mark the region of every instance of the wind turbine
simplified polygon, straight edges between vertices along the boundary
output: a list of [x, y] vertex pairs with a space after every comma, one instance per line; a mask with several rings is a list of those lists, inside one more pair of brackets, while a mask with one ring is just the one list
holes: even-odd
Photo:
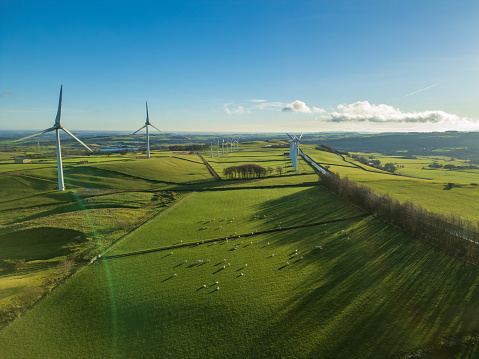
[[301, 137], [302, 139], [302, 133], [299, 137], [294, 134], [292, 135], [287, 134], [290, 139], [290, 156], [294, 167], [294, 171], [297, 171], [297, 161], [299, 153], [299, 144]]
[[150, 154], [149, 137], [149, 131], [148, 126], [151, 126], [160, 132], [163, 132], [157, 128], [149, 122], [149, 119], [147, 101], [146, 103], [146, 114], [147, 114], [146, 118], [146, 122], [144, 126], [143, 126], [138, 130], [133, 133], [134, 134], [135, 134], [144, 128], [146, 128], [147, 144], [147, 158], [150, 158]]
[[69, 131], [61, 125], [61, 117], [62, 95], [62, 84], [61, 86], [59, 100], [58, 108], [57, 113], [53, 127], [47, 129], [31, 135], [22, 138], [15, 141], [16, 142], [20, 141], [45, 133], [53, 131], [57, 132], [56, 133], [56, 140], [57, 160], [58, 182], [58, 186], [60, 192], [65, 190], [63, 174], [62, 161], [61, 153], [60, 140], [59, 130], [63, 130], [69, 135], [81, 144], [91, 152], [93, 152], [90, 148], [75, 136]]

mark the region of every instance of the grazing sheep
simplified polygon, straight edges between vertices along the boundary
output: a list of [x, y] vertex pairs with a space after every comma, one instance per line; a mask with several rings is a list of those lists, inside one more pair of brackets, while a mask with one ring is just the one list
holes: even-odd
[[271, 254], [271, 257], [274, 257], [274, 254]]
[[230, 266], [230, 263], [228, 263], [228, 266]]
[[242, 273], [239, 275], [243, 276], [243, 273]]
[[173, 252], [171, 252], [171, 255], [173, 255]]
[[227, 268], [225, 267], [227, 266], [223, 266], [223, 269]]
[[203, 288], [206, 288], [207, 287], [205, 283], [203, 286]]
[[249, 265], [245, 264], [245, 268], [246, 267]]
[[286, 262], [286, 265], [289, 265], [289, 262]]
[[298, 254], [299, 253], [295, 253], [296, 257]]
[[303, 259], [303, 256], [301, 256], [301, 259]]
[[187, 260], [184, 260], [184, 263], [187, 263]]
[[172, 275], [175, 277], [178, 275], [176, 273]]
[[218, 284], [220, 282], [217, 281], [214, 283]]
[[207, 262], [210, 262], [210, 259], [207, 259]]

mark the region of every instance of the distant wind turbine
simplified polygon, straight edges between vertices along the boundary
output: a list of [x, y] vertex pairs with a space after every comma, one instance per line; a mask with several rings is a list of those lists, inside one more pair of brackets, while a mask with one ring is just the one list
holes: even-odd
[[149, 137], [149, 131], [148, 126], [151, 126], [160, 132], [163, 132], [157, 128], [149, 122], [149, 119], [147, 101], [146, 104], [146, 124], [132, 134], [135, 134], [144, 128], [146, 128], [147, 144], [147, 158], [150, 158], [150, 154]]
[[299, 143], [302, 137], [302, 133], [299, 137], [294, 134], [291, 135], [287, 134], [290, 139], [290, 156], [293, 163], [294, 169], [294, 171], [297, 171], [297, 164], [299, 152]]
[[56, 133], [56, 139], [57, 159], [58, 181], [58, 186], [60, 192], [65, 190], [63, 175], [62, 161], [61, 152], [60, 139], [59, 130], [63, 130], [69, 135], [81, 144], [91, 152], [93, 152], [90, 148], [75, 136], [69, 131], [61, 125], [61, 117], [62, 95], [62, 84], [61, 86], [59, 100], [58, 108], [54, 126], [45, 130], [39, 132], [22, 138], [15, 141], [16, 142], [20, 141], [45, 133], [53, 131], [57, 132]]

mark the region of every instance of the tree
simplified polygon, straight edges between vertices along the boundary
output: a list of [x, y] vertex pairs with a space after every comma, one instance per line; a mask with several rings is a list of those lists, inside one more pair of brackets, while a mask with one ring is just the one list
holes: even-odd
[[384, 170], [388, 171], [392, 173], [394, 173], [396, 170], [396, 166], [392, 163], [386, 163], [384, 166]]
[[274, 168], [270, 166], [269, 166], [267, 170], [268, 170], [270, 176], [271, 176], [274, 170]]
[[276, 169], [280, 176], [282, 175], [283, 170], [282, 166], [278, 166]]

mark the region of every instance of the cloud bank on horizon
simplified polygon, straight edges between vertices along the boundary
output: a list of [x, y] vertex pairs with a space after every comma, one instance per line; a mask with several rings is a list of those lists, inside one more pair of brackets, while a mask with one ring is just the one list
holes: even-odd
[[224, 104], [224, 110], [229, 115], [236, 115], [251, 114], [253, 110], [258, 110], [281, 111], [287, 113], [316, 114], [315, 120], [319, 121], [333, 123], [363, 123], [368, 122], [374, 124], [395, 124], [407, 123], [414, 124], [441, 124], [450, 126], [463, 125], [479, 125], [479, 121], [466, 117], [462, 117], [440, 110], [432, 110], [416, 112], [403, 112], [398, 108], [385, 104], [372, 104], [367, 101], [360, 101], [350, 104], [340, 104], [335, 109], [330, 111], [314, 106], [308, 106], [304, 101], [296, 100], [290, 103], [278, 102], [273, 102], [266, 100], [248, 100], [254, 104], [251, 108], [240, 106], [230, 109], [230, 104]]

